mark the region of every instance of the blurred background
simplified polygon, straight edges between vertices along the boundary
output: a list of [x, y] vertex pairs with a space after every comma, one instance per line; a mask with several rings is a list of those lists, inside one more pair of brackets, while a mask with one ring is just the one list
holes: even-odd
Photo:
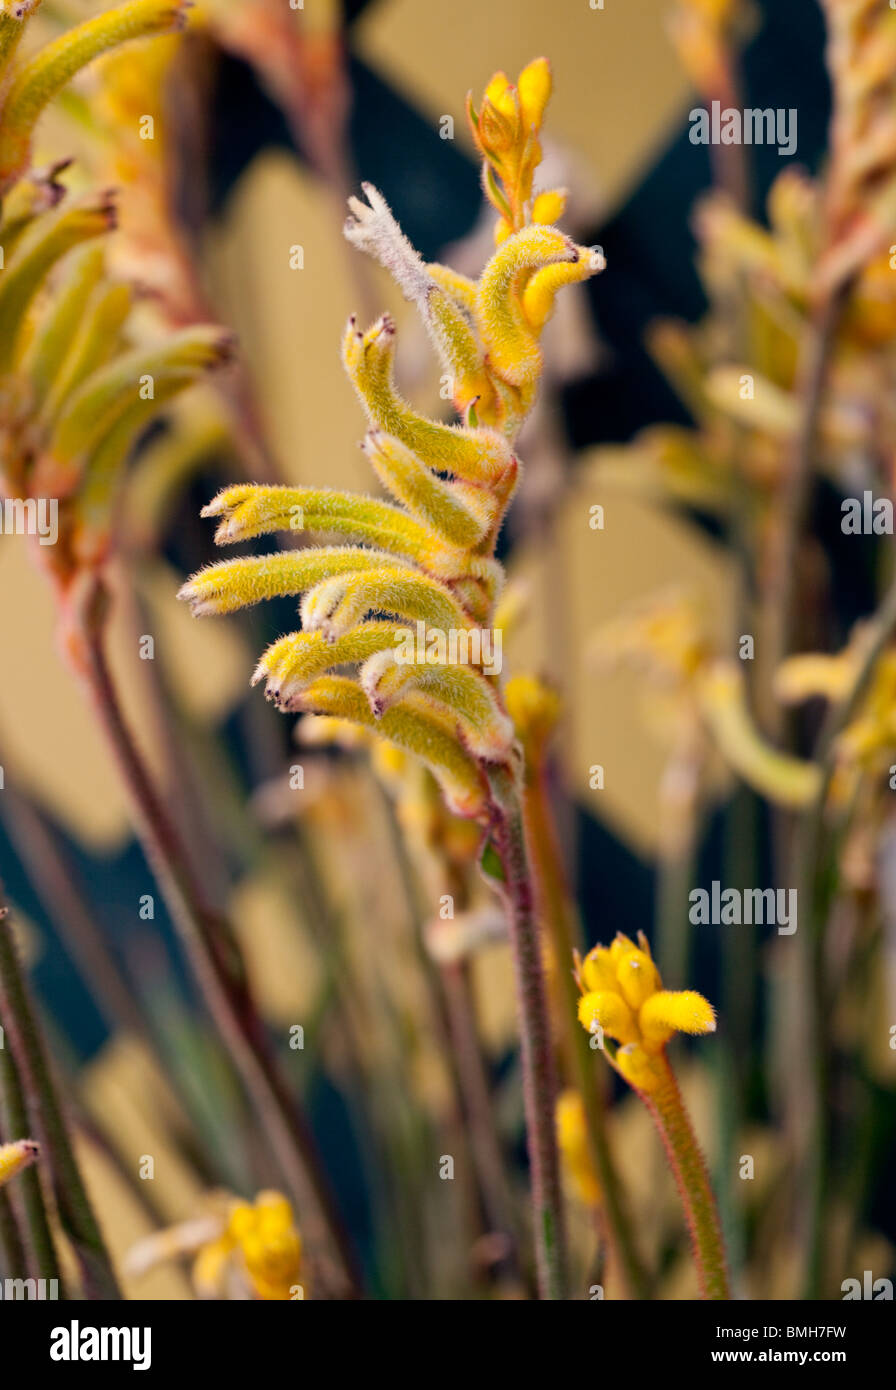
[[[299, 21], [309, 34], [341, 34], [340, 60], [315, 112], [288, 110], [244, 44], [201, 31], [170, 97], [185, 159], [177, 192], [213, 317], [236, 331], [259, 427], [278, 477], [290, 482], [368, 490], [361, 415], [338, 358], [346, 316], [396, 315], [402, 388], [433, 415], [444, 411], [427, 340], [386, 276], [349, 250], [341, 235], [345, 191], [362, 177], [379, 187], [420, 253], [476, 275], [490, 249], [477, 163], [464, 118], [465, 94], [545, 53], [554, 68], [543, 183], [569, 187], [568, 230], [606, 252], [607, 272], [567, 295], [544, 337], [549, 377], [519, 448], [527, 469], [501, 548], [522, 599], [505, 658], [511, 671], [549, 674], [563, 699], [550, 780], [586, 944], [644, 930], [685, 978], [667, 978], [669, 988], [697, 987], [720, 1008], [720, 1035], [680, 1054], [683, 1085], [712, 1165], [741, 1295], [793, 1298], [801, 1250], [786, 1173], [780, 953], [784, 939], [760, 927], [730, 953], [718, 927], [686, 928], [687, 891], [730, 873], [732, 848], [749, 839], [755, 884], [774, 882], [767, 804], [714, 768], [688, 868], [673, 876], [676, 813], [664, 712], [644, 712], [644, 671], [600, 663], [595, 636], [637, 600], [672, 589], [696, 595], [713, 640], [729, 644], [738, 600], [737, 557], [717, 515], [632, 482], [623, 448], [653, 424], [689, 425], [692, 417], [648, 348], [648, 328], [660, 318], [698, 322], [708, 306], [694, 238], [694, 207], [713, 179], [709, 150], [688, 141], [688, 113], [698, 100], [669, 32], [668, 3], [572, 0], [457, 0], [447, 8], [405, 0], [347, 0], [342, 8], [306, 0]], [[210, 457], [158, 499], [156, 540], [120, 557], [137, 576], [115, 611], [110, 650], [130, 720], [221, 905], [228, 906], [291, 1081], [303, 1098], [374, 1293], [384, 1297], [461, 1297], [471, 1252], [446, 1234], [470, 1198], [439, 1191], [437, 1157], [453, 1152], [449, 1068], [429, 1013], [413, 919], [432, 916], [432, 902], [408, 906], [407, 871], [380, 788], [349, 751], [304, 752], [305, 794], [296, 818], [282, 785], [297, 757], [291, 723], [247, 686], [261, 642], [286, 629], [291, 605], [198, 625], [174, 597], [185, 576], [213, 557], [212, 528], [197, 515], [222, 482], [246, 477], [232, 459]], [[148, 1232], [188, 1218], [216, 1186], [251, 1195], [256, 1183], [240, 1100], [221, 1069], [164, 908], [133, 835], [118, 778], [80, 690], [58, 656], [52, 597], [20, 537], [0, 537], [3, 678], [0, 682], [0, 866], [20, 921], [34, 986], [79, 1117], [79, 1148], [116, 1258]], [[799, 141], [793, 162], [767, 147], [753, 148], [750, 210], [761, 219], [768, 190], [786, 162], [816, 173], [826, 149], [830, 102], [822, 13], [814, 0], [751, 0], [737, 38], [743, 105], [799, 110]], [[896, 1207], [887, 1174], [896, 1138], [896, 1061], [883, 1030], [859, 1049], [841, 1142], [851, 1189], [837, 1218], [852, 1230], [849, 1271], [893, 1277]], [[664, 1298], [695, 1295], [671, 1188], [646, 1114], [615, 1090], [616, 1156]], [[468, 961], [487, 1071], [516, 1189], [523, 1181], [514, 999], [507, 944], [487, 939]], [[874, 604], [874, 546], [839, 557], [839, 503], [821, 494], [812, 519], [837, 575], [833, 647]], [[194, 1297], [188, 1267], [171, 1260], [125, 1282], [135, 1297]], [[80, 144], [74, 111], [61, 106], [40, 127], [45, 159]], [[360, 1078], [334, 1004], [349, 979], [363, 1065]], [[582, 1279], [591, 1257], [589, 1216], [574, 1203], [570, 1222]], [[206, 112], [200, 133], [192, 122], [187, 76], [196, 77]], [[738, 1182], [740, 1155], [755, 1157], [756, 1180]], [[334, 923], [352, 973], [327, 949]], [[91, 9], [73, 1], [49, 12], [77, 18]], [[144, 1155], [155, 1157], [153, 1182], [136, 1177]], [[292, 1026], [304, 1027], [304, 1049], [289, 1050]], [[140, 660], [143, 635], [153, 635], [154, 660]], [[90, 101], [96, 74], [78, 87]]]

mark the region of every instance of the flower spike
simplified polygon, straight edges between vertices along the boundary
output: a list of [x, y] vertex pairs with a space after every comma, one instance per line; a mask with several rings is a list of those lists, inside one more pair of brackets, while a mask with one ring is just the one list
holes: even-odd
[[393, 502], [310, 489], [226, 488], [205, 511], [219, 520], [219, 544], [282, 530], [337, 531], [355, 544], [237, 559], [200, 570], [179, 592], [196, 614], [227, 613], [275, 596], [300, 595], [301, 631], [284, 635], [262, 655], [253, 678], [282, 709], [305, 713], [329, 731], [362, 730], [362, 747], [374, 738], [421, 761], [432, 773], [451, 812], [486, 826], [501, 865], [523, 1013], [523, 1063], [539, 1281], [542, 1297], [563, 1296], [563, 1230], [545, 999], [522, 824], [522, 759], [503, 697], [497, 609], [505, 579], [495, 546], [521, 472], [514, 443], [537, 392], [543, 362], [539, 338], [560, 289], [604, 269], [598, 250], [579, 246], [547, 220], [561, 214], [565, 200], [560, 190], [534, 191], [533, 177], [541, 156], [539, 134], [551, 87], [550, 66], [537, 58], [513, 86], [502, 73], [493, 77], [480, 110], [468, 104], [474, 137], [483, 156], [485, 192], [499, 211], [494, 254], [477, 281], [423, 261], [401, 230], [382, 193], [367, 182], [350, 202], [345, 237], [387, 269], [419, 314], [450, 382], [456, 422], [427, 418], [402, 397], [394, 381], [397, 329], [386, 313], [364, 331], [351, 316], [342, 339], [342, 362], [368, 420], [365, 454]]

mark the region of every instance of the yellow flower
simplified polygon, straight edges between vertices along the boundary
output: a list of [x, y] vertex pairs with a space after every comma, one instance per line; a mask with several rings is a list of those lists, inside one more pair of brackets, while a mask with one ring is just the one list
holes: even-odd
[[648, 1093], [659, 1088], [667, 1075], [661, 1053], [675, 1032], [702, 1034], [715, 1031], [715, 1013], [706, 999], [694, 991], [665, 991], [645, 936], [640, 932], [637, 945], [620, 932], [609, 947], [595, 946], [578, 965], [578, 976], [582, 994], [578, 1012], [583, 1028], [621, 1044], [613, 1053], [606, 1049], [611, 1062], [632, 1086]]
[[507, 710], [519, 738], [525, 743], [530, 743], [536, 748], [540, 748], [546, 743], [556, 726], [561, 715], [561, 702], [557, 691], [540, 679], [531, 675], [518, 675], [510, 678], [504, 691]]
[[687, 688], [713, 654], [713, 644], [706, 612], [701, 597], [689, 591], [676, 589], [649, 596], [628, 606], [625, 612], [601, 627], [592, 644], [592, 654], [597, 663], [611, 667], [625, 663], [644, 673], [651, 683], [681, 690]]
[[567, 1089], [558, 1096], [555, 1113], [558, 1144], [564, 1168], [574, 1192], [583, 1205], [595, 1207], [600, 1204], [602, 1195], [598, 1178], [595, 1171], [589, 1140], [584, 1105], [581, 1095], [573, 1089]]
[[0, 1188], [24, 1169], [36, 1161], [39, 1156], [40, 1149], [37, 1143], [29, 1139], [24, 1139], [0, 1145]]
[[199, 1298], [218, 1299], [253, 1297], [267, 1302], [303, 1299], [309, 1283], [302, 1266], [302, 1243], [289, 1201], [277, 1191], [261, 1191], [253, 1204], [220, 1192], [209, 1194], [204, 1203], [204, 1214], [154, 1234], [138, 1242], [127, 1255], [126, 1269], [136, 1277], [163, 1261], [193, 1254], [192, 1282]]
[[468, 95], [467, 110], [473, 138], [483, 159], [483, 186], [487, 197], [500, 215], [495, 230], [495, 245], [500, 246], [507, 237], [533, 222], [551, 224], [557, 221], [564, 211], [566, 199], [564, 190], [544, 191], [533, 198], [533, 178], [542, 154], [538, 137], [552, 88], [551, 67], [545, 58], [536, 58], [522, 70], [514, 86], [504, 72], [498, 72], [489, 80], [478, 112]]
[[301, 1238], [294, 1224], [292, 1209], [287, 1199], [275, 1191], [264, 1191], [258, 1195], [254, 1205], [245, 1202], [237, 1204], [231, 1212], [228, 1233], [240, 1252], [253, 1290], [259, 1299], [287, 1301], [293, 1298], [300, 1287], [302, 1245]]

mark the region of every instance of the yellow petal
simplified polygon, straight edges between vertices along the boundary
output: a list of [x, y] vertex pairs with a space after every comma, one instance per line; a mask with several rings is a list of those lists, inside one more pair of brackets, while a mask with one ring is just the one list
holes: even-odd
[[518, 80], [519, 99], [524, 123], [532, 129], [538, 130], [541, 125], [545, 109], [552, 91], [552, 81], [550, 65], [545, 57], [540, 57], [527, 65], [520, 74]]
[[534, 200], [532, 217], [534, 221], [543, 224], [555, 224], [562, 216], [566, 207], [567, 197], [564, 190], [557, 189], [539, 193]]
[[633, 1042], [638, 1038], [638, 1034], [634, 1015], [620, 994], [609, 991], [598, 991], [585, 994], [579, 1001], [578, 1016], [583, 1027], [590, 1032], [597, 1026], [611, 1038], [621, 1043]]
[[596, 946], [586, 955], [581, 968], [581, 977], [588, 990], [593, 991], [607, 990], [618, 992], [615, 967], [610, 950], [602, 946]]
[[615, 937], [609, 948], [609, 952], [615, 969], [622, 959], [627, 955], [636, 949], [634, 942], [623, 933], [617, 932]]
[[662, 990], [649, 997], [641, 1008], [639, 1018], [641, 1031], [646, 1042], [662, 1045], [676, 1031], [692, 1034], [703, 1034], [715, 1031], [716, 1023], [714, 1010], [707, 1000], [696, 991], [668, 991]]
[[797, 808], [807, 806], [818, 795], [820, 775], [817, 765], [781, 753], [765, 741], [756, 727], [747, 706], [743, 677], [735, 662], [721, 659], [712, 663], [701, 679], [698, 691], [702, 713], [724, 758], [750, 785], [777, 803]]
[[232, 1243], [228, 1237], [223, 1237], [206, 1245], [198, 1251], [192, 1267], [192, 1281], [197, 1294], [202, 1299], [220, 1299], [226, 1295], [228, 1269], [233, 1249]]
[[502, 71], [498, 71], [491, 78], [484, 92], [484, 99], [498, 105], [510, 86], [509, 77]]
[[618, 1049], [615, 1060], [617, 1069], [630, 1084], [640, 1091], [648, 1093], [658, 1090], [666, 1078], [667, 1071], [660, 1058], [650, 1055], [639, 1045], [628, 1045]]
[[620, 990], [630, 1007], [637, 1011], [649, 997], [660, 989], [661, 983], [658, 971], [649, 956], [643, 951], [635, 949], [622, 957], [616, 964], [616, 974]]
[[830, 701], [842, 700], [849, 691], [854, 680], [857, 663], [848, 650], [836, 655], [816, 653], [803, 653], [789, 657], [779, 668], [775, 680], [775, 695], [785, 703], [795, 704], [816, 696], [821, 696]]

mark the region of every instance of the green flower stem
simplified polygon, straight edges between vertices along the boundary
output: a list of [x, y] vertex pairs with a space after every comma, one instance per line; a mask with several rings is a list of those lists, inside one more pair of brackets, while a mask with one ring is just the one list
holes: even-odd
[[504, 873], [503, 891], [508, 914], [520, 1014], [522, 1075], [533, 1205], [535, 1246], [540, 1298], [555, 1300], [566, 1298], [565, 1239], [555, 1124], [556, 1082], [540, 939], [528, 859], [521, 796], [514, 777], [505, 767], [489, 771], [494, 817], [492, 836]]
[[496, 1123], [495, 1109], [477, 1030], [477, 1022], [469, 962], [462, 961], [442, 965], [440, 972], [446, 1007], [447, 1023], [459, 1079], [459, 1083], [479, 1190], [488, 1230], [504, 1235], [508, 1243], [507, 1253], [501, 1264], [518, 1274], [517, 1244], [518, 1237], [513, 1200]]
[[[26, 1273], [39, 1278], [58, 1279], [60, 1295], [65, 1297], [54, 1243], [45, 1204], [38, 1165], [31, 1165], [22, 1172], [17, 1183], [22, 1203], [21, 1213], [24, 1225], [24, 1241], [9, 1194], [5, 1190], [0, 1193], [0, 1198], [5, 1198], [14, 1227], [10, 1228], [5, 1218], [3, 1242], [12, 1265], [10, 1272], [13, 1276]], [[0, 1136], [0, 1142], [27, 1134], [30, 1130], [24, 1093], [11, 1046], [4, 1046], [0, 1051], [0, 1101], [7, 1132]]]
[[673, 1072], [663, 1053], [664, 1079], [655, 1091], [639, 1093], [650, 1111], [663, 1142], [685, 1211], [702, 1298], [709, 1300], [726, 1300], [730, 1298], [725, 1254], [718, 1213], [705, 1162], [694, 1133]]
[[[36, 1132], [49, 1167], [60, 1223], [79, 1260], [88, 1297], [118, 1300], [120, 1294], [114, 1270], [79, 1170], [68, 1127], [13, 940], [6, 906], [0, 903], [0, 1018], [12, 1057], [0, 1053], [8, 1125], [17, 1137]], [[29, 1231], [35, 1258], [43, 1277], [60, 1278], [39, 1184], [36, 1166], [22, 1174]]]
[[648, 1297], [649, 1281], [639, 1254], [624, 1200], [622, 1186], [610, 1148], [603, 1097], [595, 1078], [594, 1059], [589, 1037], [578, 1022], [579, 991], [572, 970], [573, 950], [582, 946], [580, 927], [566, 882], [546, 782], [546, 773], [535, 749], [527, 750], [524, 807], [528, 842], [536, 896], [552, 942], [559, 998], [557, 1009], [570, 1076], [583, 1101], [591, 1155], [603, 1193], [607, 1239], [615, 1251], [632, 1295], [640, 1299]]
[[828, 371], [838, 329], [852, 282], [836, 285], [824, 294], [814, 307], [803, 346], [797, 385], [801, 404], [800, 423], [784, 470], [779, 507], [780, 520], [765, 597], [765, 607], [770, 629], [771, 654], [766, 670], [772, 675], [792, 648], [801, 599], [798, 589], [799, 555], [811, 490], [818, 429]]
[[7, 1191], [3, 1188], [0, 1192], [0, 1256], [5, 1277], [19, 1277], [27, 1268], [25, 1249], [13, 1206]]
[[[406, 840], [396, 814], [395, 804], [380, 780], [375, 778], [400, 875], [414, 923], [414, 946], [433, 1007], [434, 1023], [446, 1051], [457, 1121], [467, 1125], [461, 1141], [468, 1142], [480, 1203], [490, 1231], [502, 1233], [508, 1241], [508, 1252], [502, 1268], [518, 1274], [520, 1241], [512, 1193], [479, 1036], [474, 995], [467, 960], [436, 965], [424, 944], [423, 931], [428, 907], [421, 890], [425, 872], [419, 845], [411, 838]], [[456, 913], [468, 907], [465, 880], [443, 864], [443, 879], [437, 891], [451, 893]]]
[[796, 830], [795, 881], [800, 900], [808, 903], [808, 929], [801, 942], [803, 980], [808, 1002], [812, 1062], [811, 1093], [811, 1136], [808, 1154], [808, 1179], [804, 1191], [807, 1210], [804, 1223], [806, 1235], [803, 1297], [812, 1300], [826, 1296], [825, 1238], [830, 1187], [830, 1045], [831, 990], [825, 959], [825, 929], [837, 880], [832, 878], [825, 823], [825, 807], [836, 767], [837, 739], [856, 714], [871, 681], [877, 662], [896, 630], [896, 580], [894, 576], [872, 622], [868, 645], [847, 697], [831, 710], [821, 733], [815, 755], [821, 773], [819, 790]]
[[252, 994], [232, 926], [205, 905], [178, 832], [168, 815], [125, 720], [105, 657], [103, 638], [109, 595], [98, 579], [73, 614], [81, 642], [79, 673], [85, 679], [104, 733], [131, 802], [136, 832], [186, 951], [208, 1009], [273, 1150], [284, 1179], [297, 1204], [311, 1247], [331, 1247], [341, 1270], [336, 1280], [342, 1293], [358, 1294], [360, 1278], [350, 1237], [344, 1227], [306, 1119], [285, 1082], [269, 1046]]
[[[18, 1264], [13, 1265], [12, 1274], [28, 1273], [38, 1278], [61, 1279], [55, 1246], [46, 1209], [38, 1165], [32, 1165], [22, 1172], [18, 1180], [25, 1232], [25, 1244]], [[7, 1045], [0, 1052], [0, 1094], [8, 1138], [21, 1137], [29, 1132], [29, 1122], [24, 1092], [11, 1047]], [[23, 1235], [16, 1225], [16, 1236], [21, 1247]], [[18, 1257], [19, 1251], [13, 1244], [12, 1255]], [[64, 1297], [64, 1290], [60, 1279], [60, 1293]], [[0, 1197], [9, 1197], [4, 1190]]]

